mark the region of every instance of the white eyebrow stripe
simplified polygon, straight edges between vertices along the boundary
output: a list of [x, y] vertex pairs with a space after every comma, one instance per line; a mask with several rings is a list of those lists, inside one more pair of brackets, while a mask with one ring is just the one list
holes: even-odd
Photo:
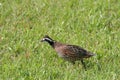
[[54, 41], [48, 38], [44, 38], [49, 41]]

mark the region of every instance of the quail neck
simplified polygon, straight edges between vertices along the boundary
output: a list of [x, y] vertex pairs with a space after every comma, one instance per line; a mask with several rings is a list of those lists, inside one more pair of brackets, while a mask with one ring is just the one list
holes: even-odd
[[51, 39], [48, 38], [47, 40], [46, 38], [46, 42], [50, 44], [49, 45], [53, 47], [54, 48], [55, 41]]
[[50, 44], [53, 48], [55, 41], [51, 40], [50, 40], [45, 41], [49, 43], [49, 46]]

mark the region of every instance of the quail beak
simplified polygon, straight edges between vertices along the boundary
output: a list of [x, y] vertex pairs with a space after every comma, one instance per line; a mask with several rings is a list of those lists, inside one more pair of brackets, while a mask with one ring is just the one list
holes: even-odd
[[44, 42], [46, 40], [43, 39], [41, 40], [40, 41], [40, 42]]

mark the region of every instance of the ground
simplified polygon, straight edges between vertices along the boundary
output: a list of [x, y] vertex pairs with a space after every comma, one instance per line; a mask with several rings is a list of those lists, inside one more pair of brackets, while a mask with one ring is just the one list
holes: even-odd
[[[120, 40], [120, 0], [1, 0], [0, 3], [0, 79], [3, 80], [32, 80], [38, 79], [41, 80], [119, 80], [120, 78]], [[47, 44], [41, 43], [40, 40], [46, 34], [58, 41], [64, 43], [72, 44], [80, 46], [96, 54], [96, 56], [84, 60], [87, 66], [87, 70], [86, 72], [79, 61], [74, 65], [59, 58], [55, 51]]]

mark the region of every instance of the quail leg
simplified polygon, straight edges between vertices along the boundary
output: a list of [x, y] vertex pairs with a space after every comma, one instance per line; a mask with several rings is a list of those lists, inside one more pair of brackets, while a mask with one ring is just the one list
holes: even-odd
[[86, 67], [84, 62], [82, 58], [81, 62], [85, 70], [86, 70]]
[[71, 62], [74, 66], [75, 62], [75, 61], [71, 61]]

